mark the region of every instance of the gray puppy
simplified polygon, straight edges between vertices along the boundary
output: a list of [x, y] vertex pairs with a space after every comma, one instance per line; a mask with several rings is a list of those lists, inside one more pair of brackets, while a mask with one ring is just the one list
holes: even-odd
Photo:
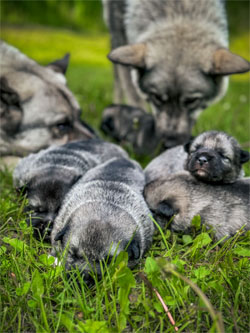
[[187, 172], [183, 171], [178, 173], [166, 176], [157, 180], [153, 181], [146, 186], [144, 192], [145, 198], [157, 221], [163, 226], [174, 216], [173, 220], [169, 226], [176, 231], [188, 231], [191, 225], [190, 224], [193, 217], [197, 215], [201, 215], [201, 220], [205, 225], [214, 229], [216, 238], [219, 239], [225, 236], [232, 236], [241, 228], [245, 225], [245, 230], [250, 230], [250, 179], [247, 178], [238, 180], [231, 184], [211, 184], [200, 182]]
[[104, 133], [111, 136], [113, 138], [118, 142], [122, 144], [128, 144], [132, 146], [133, 150], [136, 154], [141, 155], [145, 154], [145, 152], [153, 152], [159, 144], [159, 139], [156, 132], [155, 127], [155, 123], [154, 119], [152, 115], [139, 108], [133, 107], [126, 105], [117, 105], [113, 104], [104, 109], [102, 115], [102, 119], [101, 128]]
[[78, 103], [66, 84], [65, 74], [69, 60], [69, 55], [46, 66], [41, 66], [7, 43], [0, 41], [0, 65], [1, 69], [0, 84], [0, 90], [1, 94], [0, 103], [0, 155], [7, 160], [7, 156], [24, 156], [31, 152], [36, 152], [51, 145], [57, 145], [78, 139], [88, 139], [96, 136], [93, 130], [86, 124], [80, 120], [81, 109]]
[[205, 182], [210, 182], [233, 183], [236, 179], [241, 178], [244, 174], [242, 167], [242, 164], [249, 161], [250, 155], [248, 151], [242, 150], [236, 139], [221, 131], [208, 131], [199, 135], [184, 146], [177, 146], [166, 151], [149, 163], [149, 165], [145, 168], [146, 184], [164, 175], [175, 173], [185, 169], [198, 179]]
[[145, 180], [143, 172], [140, 166], [134, 161], [122, 158], [111, 160], [89, 171], [72, 189], [66, 196], [55, 222], [51, 239], [54, 248], [53, 255], [58, 251], [68, 250], [66, 258], [66, 268], [78, 267], [84, 273], [84, 278], [88, 283], [91, 278], [90, 275], [91, 268], [97, 271], [98, 276], [101, 276], [100, 261], [110, 259], [122, 250], [128, 251], [129, 257], [129, 266], [133, 267], [143, 255], [149, 247], [151, 243], [154, 230], [154, 226], [152, 221], [149, 216], [151, 214], [143, 197], [142, 192], [145, 184]]
[[211, 104], [221, 99], [226, 93], [228, 82], [228, 75], [250, 71], [249, 62], [228, 50], [228, 35], [227, 22], [223, 0], [196, 1], [142, 0], [103, 0], [104, 10], [104, 16], [111, 34], [112, 50], [108, 57], [115, 65], [115, 92], [114, 103], [123, 103], [125, 97], [127, 104], [138, 107], [143, 107], [143, 101], [148, 101], [154, 111], [157, 131], [165, 141], [165, 146], [169, 148], [185, 142], [190, 136], [192, 127], [200, 112]]
[[58, 212], [65, 194], [68, 192], [76, 181], [89, 170], [97, 165], [115, 157], [128, 157], [127, 153], [119, 147], [113, 144], [96, 139], [90, 140], [71, 142], [62, 146], [56, 147], [51, 147], [36, 154], [32, 154], [20, 161], [13, 173], [14, 186], [27, 195], [28, 201], [28, 205], [25, 211], [32, 211], [28, 219], [34, 228], [35, 235], [41, 237], [41, 236], [47, 240], [51, 232], [54, 220]]

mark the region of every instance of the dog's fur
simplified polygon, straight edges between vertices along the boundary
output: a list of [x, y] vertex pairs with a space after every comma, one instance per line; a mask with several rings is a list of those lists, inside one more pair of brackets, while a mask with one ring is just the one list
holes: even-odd
[[186, 171], [166, 176], [150, 183], [146, 186], [144, 192], [145, 198], [157, 221], [163, 226], [174, 216], [170, 226], [173, 230], [187, 232], [191, 226], [191, 221], [194, 216], [201, 215], [201, 221], [208, 227], [213, 227], [217, 239], [227, 236], [232, 236], [241, 228], [245, 225], [245, 230], [250, 230], [250, 179], [246, 178], [238, 180], [232, 184], [210, 184], [201, 182], [196, 179]]
[[127, 153], [117, 146], [97, 139], [71, 142], [59, 147], [54, 146], [35, 154], [31, 154], [21, 160], [14, 171], [13, 176], [14, 186], [23, 193], [26, 193], [28, 201], [27, 211], [31, 212], [27, 220], [34, 227], [35, 235], [48, 240], [51, 232], [54, 220], [58, 212], [65, 194], [70, 190], [74, 183], [90, 169], [106, 161], [115, 157], [128, 157]]
[[147, 151], [153, 151], [159, 144], [159, 140], [155, 128], [155, 123], [154, 119], [152, 115], [139, 108], [132, 107], [127, 105], [110, 105], [103, 111], [102, 116], [102, 121], [101, 128], [104, 133], [112, 137], [118, 142], [123, 145], [128, 145], [133, 148], [134, 152], [139, 155], [143, 155]]
[[228, 183], [232, 183], [244, 175], [242, 164], [249, 161], [250, 156], [249, 152], [241, 149], [239, 144], [236, 139], [221, 131], [208, 131], [199, 135], [184, 146], [177, 146], [166, 151], [149, 163], [149, 165], [145, 168], [146, 184], [164, 175], [176, 173], [185, 169], [198, 179], [205, 182]]
[[81, 178], [64, 199], [61, 209], [55, 221], [51, 239], [55, 255], [57, 251], [63, 251], [68, 245], [68, 253], [66, 257], [66, 268], [70, 268], [76, 266], [83, 272], [85, 280], [88, 280], [91, 267], [101, 276], [101, 273], [99, 261], [109, 259], [122, 250], [127, 250], [129, 255], [129, 266], [133, 267], [143, 255], [151, 244], [154, 226], [149, 216], [150, 212], [144, 200], [142, 193], [145, 183], [143, 171], [137, 163], [131, 160], [122, 158], [124, 159], [113, 159], [87, 172], [85, 176]]
[[64, 75], [68, 65], [69, 59], [69, 55], [46, 66], [41, 66], [7, 43], [0, 41], [0, 60], [1, 72], [0, 85], [1, 94], [0, 113], [0, 155], [3, 157], [11, 155], [22, 157], [31, 152], [36, 152], [53, 144], [63, 144], [69, 141], [94, 137], [96, 136], [91, 128], [80, 120], [80, 107], [74, 96], [66, 85], [66, 79]]
[[155, 114], [157, 133], [164, 139], [166, 147], [172, 147], [183, 143], [188, 140], [193, 125], [199, 113], [211, 104], [221, 99], [226, 93], [228, 81], [228, 75], [249, 71], [249, 62], [237, 55], [231, 53], [228, 49], [228, 36], [226, 15], [223, 0], [196, 1], [186, 0], [173, 1], [165, 0], [103, 0], [104, 10], [104, 16], [111, 34], [112, 51], [108, 57], [115, 65], [115, 103], [123, 104], [125, 96], [127, 104], [141, 108], [145, 99], [149, 102]]
[[237, 179], [243, 175], [242, 164], [249, 161], [250, 155], [248, 151], [242, 150], [238, 142], [232, 137], [223, 132], [213, 131], [208, 131], [200, 135], [184, 147], [188, 153], [188, 156], [186, 161], [185, 168], [187, 170], [198, 179], [207, 182], [233, 183]]

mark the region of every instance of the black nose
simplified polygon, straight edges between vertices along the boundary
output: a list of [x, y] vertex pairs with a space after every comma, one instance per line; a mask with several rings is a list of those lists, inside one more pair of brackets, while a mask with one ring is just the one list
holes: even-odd
[[206, 163], [208, 162], [208, 158], [205, 156], [203, 155], [199, 157], [198, 160], [201, 166]]

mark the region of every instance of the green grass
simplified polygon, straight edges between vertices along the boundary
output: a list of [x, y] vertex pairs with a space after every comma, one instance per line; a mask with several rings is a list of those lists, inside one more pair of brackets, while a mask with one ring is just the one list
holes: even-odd
[[[159, 292], [175, 320], [180, 332], [216, 332], [223, 331], [220, 320], [222, 318], [225, 332], [249, 332], [250, 277], [250, 233], [240, 234], [222, 244], [215, 243], [212, 233], [201, 228], [197, 217], [193, 221], [191, 235], [176, 234], [164, 229], [155, 235], [153, 245], [143, 261], [132, 271], [128, 270], [126, 253], [122, 253], [107, 270], [104, 263], [102, 280], [89, 289], [81, 280], [76, 281], [77, 273], [69, 279], [61, 266], [53, 267], [53, 259], [47, 259], [50, 249], [49, 245], [33, 239], [31, 228], [26, 226], [23, 208], [26, 203], [25, 199], [17, 196], [13, 188], [11, 171], [4, 169], [0, 176], [0, 332], [156, 332], [175, 332], [156, 294], [140, 277], [139, 272], [142, 272]], [[68, 84], [78, 99], [83, 110], [82, 117], [96, 129], [99, 127], [102, 109], [112, 101], [112, 69], [106, 58], [109, 48], [109, 40], [106, 34], [90, 38], [67, 30], [55, 30], [38, 28], [20, 29], [5, 26], [1, 31], [1, 37], [41, 63], [46, 64], [70, 51], [72, 55], [70, 64], [67, 74]], [[233, 135], [248, 149], [250, 140], [249, 91], [248, 75], [233, 76], [227, 96], [219, 103], [206, 110], [199, 119], [194, 129], [195, 134], [210, 129], [224, 130]], [[246, 54], [245, 34], [231, 39], [232, 50], [236, 52], [238, 47]], [[249, 166], [244, 169], [250, 175]]]

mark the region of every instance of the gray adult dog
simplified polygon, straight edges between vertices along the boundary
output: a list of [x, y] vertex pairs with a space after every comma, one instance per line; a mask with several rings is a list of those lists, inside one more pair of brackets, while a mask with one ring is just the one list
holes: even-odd
[[145, 169], [146, 183], [156, 180], [159, 177], [185, 170], [189, 171], [193, 176], [200, 180], [205, 182], [222, 183], [232, 183], [243, 176], [244, 174], [242, 167], [243, 163], [249, 161], [250, 155], [248, 151], [242, 150], [236, 139], [222, 131], [208, 131], [199, 135], [184, 146], [178, 146], [167, 150], [159, 156], [152, 160]]
[[100, 261], [105, 260], [111, 260], [113, 256], [123, 250], [128, 251], [129, 259], [129, 266], [133, 267], [143, 255], [149, 247], [151, 243], [154, 230], [154, 226], [152, 221], [149, 216], [151, 214], [146, 204], [142, 194], [145, 183], [143, 171], [139, 165], [134, 161], [122, 158], [123, 159], [113, 159], [91, 170], [83, 177], [79, 181], [66, 196], [55, 222], [51, 239], [54, 249], [53, 254], [68, 249], [66, 256], [66, 268], [70, 269], [77, 266], [83, 273], [86, 282], [91, 282], [90, 272], [92, 269], [97, 272], [97, 276], [101, 276]]
[[114, 103], [119, 104], [124, 103], [124, 97], [129, 105], [144, 108], [143, 100], [147, 100], [153, 109], [156, 125], [156, 133], [164, 139], [166, 149], [184, 143], [189, 139], [192, 127], [201, 111], [222, 98], [226, 93], [228, 82], [228, 75], [250, 71], [249, 62], [228, 50], [228, 31], [227, 22], [223, 0], [196, 1], [186, 0], [173, 1], [167, 0], [103, 0], [104, 10], [104, 17], [110, 30], [112, 50], [108, 57], [115, 65], [114, 69], [115, 77], [115, 92]]
[[16, 188], [27, 195], [28, 203], [25, 211], [31, 212], [27, 220], [34, 227], [35, 235], [44, 239], [49, 240], [54, 221], [63, 200], [66, 194], [77, 181], [82, 176], [90, 169], [106, 161], [115, 157], [121, 157], [128, 158], [127, 153], [119, 147], [113, 144], [95, 139], [81, 141], [71, 142], [59, 147], [54, 146], [35, 154], [31, 154], [20, 161], [13, 173], [13, 181]]
[[210, 184], [201, 182], [185, 171], [174, 174], [165, 176], [148, 184], [145, 188], [144, 194], [145, 198], [157, 221], [163, 227], [173, 217], [170, 227], [174, 230], [188, 232], [191, 226], [191, 221], [194, 216], [201, 215], [201, 222], [214, 229], [216, 239], [220, 239], [225, 236], [228, 237], [232, 236], [241, 228], [245, 225], [245, 230], [250, 230], [250, 179], [246, 178], [238, 180], [231, 184]]
[[49, 146], [63, 144], [69, 141], [80, 139], [88, 139], [96, 136], [92, 129], [80, 120], [81, 109], [77, 101], [69, 89], [66, 85], [65, 73], [69, 62], [69, 55], [46, 66], [41, 66], [33, 60], [29, 58], [18, 50], [5, 42], [0, 41], [0, 64], [1, 68], [0, 87], [1, 92], [0, 113], [0, 155], [7, 158], [7, 156], [17, 156], [22, 157], [32, 152], [36, 152]]

